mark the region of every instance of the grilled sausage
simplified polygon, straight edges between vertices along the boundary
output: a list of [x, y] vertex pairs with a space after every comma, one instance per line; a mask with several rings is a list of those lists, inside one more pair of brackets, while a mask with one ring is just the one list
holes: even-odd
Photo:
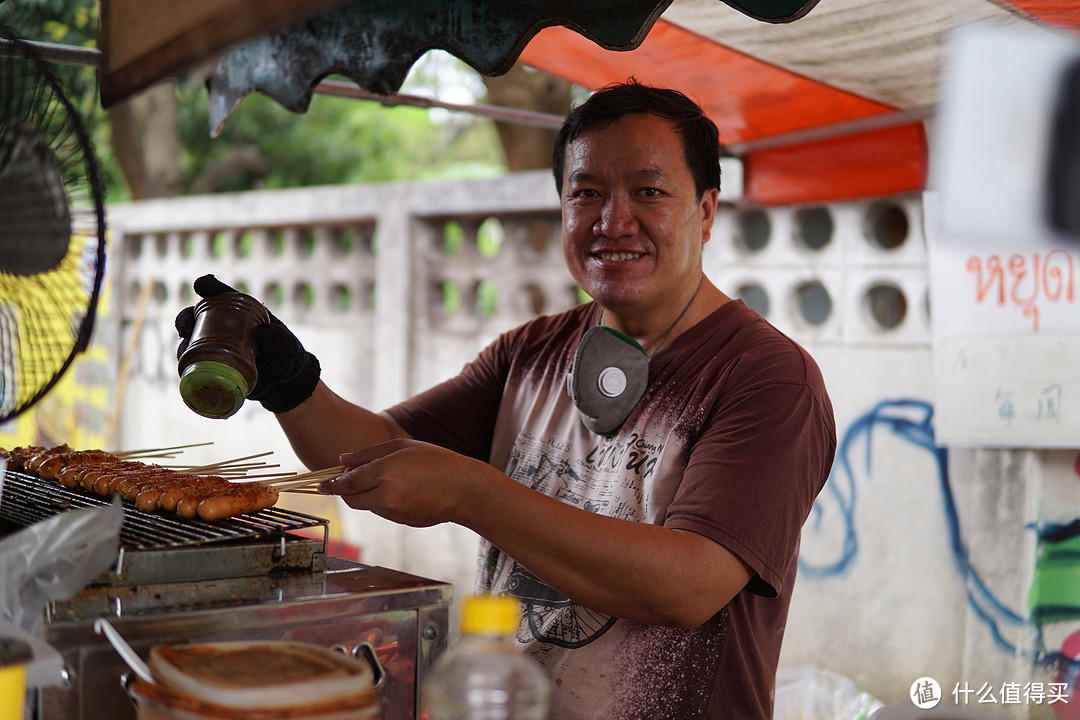
[[152, 512], [160, 507], [160, 500], [163, 494], [168, 491], [188, 486], [197, 481], [199, 476], [185, 473], [176, 472], [169, 476], [156, 477], [144, 484], [138, 486], [138, 491], [134, 501], [138, 509], [147, 512]]
[[68, 466], [61, 470], [56, 479], [64, 486], [68, 488], [76, 488], [80, 486], [80, 481], [82, 477], [92, 472], [100, 473], [102, 469], [111, 466], [108, 464], [94, 465], [89, 464], [85, 465]]
[[91, 465], [110, 462], [118, 460], [116, 456], [104, 451], [93, 450], [91, 451], [73, 451], [49, 455], [41, 462], [37, 464], [36, 471], [40, 478], [51, 480], [57, 480], [61, 472], [68, 467], [73, 466]]
[[133, 472], [116, 484], [114, 493], [119, 494], [125, 499], [133, 502], [141, 491], [157, 482], [165, 482], [179, 472], [158, 466], [153, 466], [145, 472]]
[[29, 472], [37, 473], [40, 466], [47, 460], [54, 456], [73, 451], [66, 443], [61, 445], [49, 448], [41, 448], [39, 452], [25, 459], [23, 469]]
[[45, 446], [18, 446], [9, 450], [9, 466], [13, 469], [19, 471], [25, 470], [25, 465], [28, 460], [38, 454], [46, 450]]
[[104, 467], [99, 473], [90, 472], [82, 476], [80, 484], [83, 488], [104, 496], [110, 496], [118, 492], [121, 481], [147, 471], [148, 465], [137, 461], [125, 461], [113, 465]]
[[[159, 501], [159, 507], [170, 512], [178, 512], [179, 503], [186, 499], [198, 497], [200, 500], [210, 496], [216, 492], [224, 491], [230, 486], [229, 482], [220, 476], [200, 476], [197, 481], [183, 488], [177, 488], [163, 493]], [[194, 510], [186, 517], [194, 517]]]
[[[272, 487], [260, 482], [250, 481], [238, 483], [231, 483], [228, 490], [203, 499], [197, 503], [195, 510], [200, 518], [211, 521], [259, 511], [275, 504], [278, 498], [278, 492]], [[190, 505], [184, 505], [177, 508], [178, 514], [187, 517]]]

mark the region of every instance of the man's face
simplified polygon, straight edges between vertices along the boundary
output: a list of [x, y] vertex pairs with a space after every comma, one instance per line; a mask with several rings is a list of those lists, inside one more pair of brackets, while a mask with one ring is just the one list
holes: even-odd
[[564, 261], [580, 287], [602, 306], [614, 313], [654, 313], [673, 303], [684, 304], [697, 285], [701, 271], [701, 248], [709, 238], [718, 193], [711, 189], [698, 201], [693, 177], [687, 165], [680, 137], [669, 122], [648, 114], [632, 114], [602, 128], [590, 128], [566, 147], [562, 199]]

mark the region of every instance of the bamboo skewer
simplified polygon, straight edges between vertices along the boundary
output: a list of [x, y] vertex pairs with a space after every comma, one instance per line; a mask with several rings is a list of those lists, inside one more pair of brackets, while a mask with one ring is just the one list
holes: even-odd
[[[237, 478], [230, 481], [235, 482], [261, 481], [270, 478], [277, 478], [285, 480], [292, 479], [295, 475], [295, 473], [289, 472], [283, 472], [281, 473], [267, 473], [255, 475], [242, 475], [238, 480]], [[272, 484], [274, 480], [268, 481]]]
[[332, 475], [319, 478], [312, 478], [291, 483], [288, 482], [271, 484], [272, 487], [280, 492], [304, 489], [313, 489], [322, 482], [336, 476]]
[[[255, 470], [265, 470], [280, 467], [280, 464], [250, 463], [251, 464], [223, 465], [217, 468], [214, 474], [223, 475], [231, 474], [232, 475], [245, 474]], [[184, 472], [190, 472], [193, 470], [200, 470], [209, 468], [211, 466], [203, 466], [196, 468], [189, 465], [161, 465], [167, 469], [176, 470]], [[283, 472], [282, 475], [292, 475], [292, 472]]]
[[[344, 469], [342, 465], [301, 473], [263, 473], [255, 475], [247, 474], [252, 470], [264, 470], [281, 466], [277, 464], [256, 463], [244, 461], [272, 455], [271, 451], [198, 466], [170, 465], [164, 467], [192, 474], [215, 474], [223, 477], [230, 476], [230, 482], [263, 482], [281, 492], [289, 492], [313, 494], [322, 494], [313, 488], [323, 481], [340, 475]], [[212, 441], [177, 446], [113, 452], [117, 457], [124, 459], [151, 457], [171, 457], [184, 449], [212, 445]]]
[[126, 451], [117, 451], [110, 453], [122, 459], [128, 459], [136, 457], [171, 457], [184, 449], [212, 445], [212, 441], [206, 442], [158, 448], [150, 448]]
[[[280, 464], [271, 464], [260, 462], [243, 462], [273, 454], [271, 451], [246, 456], [199, 466], [179, 465], [164, 465], [165, 468], [192, 474], [212, 474], [227, 478], [233, 482], [259, 481], [274, 478], [287, 481], [308, 476], [289, 472], [250, 474], [254, 470], [267, 470], [280, 467]], [[157, 448], [137, 451], [131, 451], [124, 456], [131, 457], [138, 454], [147, 453], [158, 453], [176, 448]], [[192, 447], [213, 443], [201, 443], [194, 445], [177, 447]]]
[[340, 475], [345, 468], [339, 465], [334, 467], [302, 473], [286, 480], [278, 481], [268, 481], [269, 484], [279, 491], [289, 491], [299, 489], [310, 489], [317, 485], [323, 481]]
[[340, 465], [331, 467], [294, 474], [290, 481], [295, 481], [316, 479], [320, 480], [329, 477], [333, 477], [340, 474], [344, 471], [344, 466]]
[[196, 467], [188, 468], [185, 472], [193, 474], [200, 474], [210, 470], [215, 470], [238, 464], [242, 461], [271, 455], [272, 451], [247, 456]]
[[[248, 465], [225, 466], [217, 470], [214, 474], [223, 475], [236, 475], [247, 476], [248, 473], [254, 470], [267, 470], [281, 466], [278, 464], [250, 464]], [[292, 474], [290, 473], [280, 473], [283, 474]]]
[[302, 480], [298, 481], [294, 484], [287, 483], [275, 484], [270, 485], [279, 492], [295, 492], [303, 490], [311, 490], [324, 480], [335, 476], [331, 475], [324, 478]]

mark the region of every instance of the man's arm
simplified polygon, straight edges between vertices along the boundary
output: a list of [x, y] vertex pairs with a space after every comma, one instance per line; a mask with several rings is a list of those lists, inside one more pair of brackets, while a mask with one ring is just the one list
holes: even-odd
[[321, 486], [324, 492], [342, 495], [348, 506], [373, 512], [395, 522], [419, 527], [452, 521], [478, 533], [568, 598], [599, 612], [642, 623], [695, 628], [723, 608], [748, 582], [753, 573], [740, 559], [719, 544], [693, 533], [599, 515], [567, 505], [523, 486], [486, 463], [431, 445], [411, 440], [395, 440], [340, 457], [347, 469], [342, 476]]
[[339, 465], [342, 454], [397, 438], [410, 437], [389, 416], [370, 411], [343, 399], [320, 380], [311, 397], [292, 410], [275, 415], [298, 458], [310, 469], [315, 470]]
[[497, 472], [482, 482], [490, 488], [485, 494], [492, 501], [482, 506], [473, 502], [461, 523], [479, 533], [560, 592], [579, 603], [597, 611], [641, 623], [690, 628], [698, 626], [720, 611], [751, 579], [753, 572], [742, 560], [722, 546], [699, 534], [590, 513], [534, 491]]

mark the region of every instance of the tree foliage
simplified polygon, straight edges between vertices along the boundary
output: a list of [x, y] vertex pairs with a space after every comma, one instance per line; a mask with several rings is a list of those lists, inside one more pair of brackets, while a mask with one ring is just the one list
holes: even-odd
[[[96, 49], [99, 30], [96, 0], [10, 0], [6, 2], [0, 1], [0, 23], [8, 27], [17, 35], [26, 40]], [[63, 82], [71, 97], [80, 104], [93, 104], [97, 100], [95, 71], [92, 67], [53, 66], [53, 71]]]
[[222, 173], [218, 190], [235, 190], [250, 187], [280, 188], [324, 184], [355, 183], [470, 175], [491, 175], [503, 171], [504, 163], [498, 139], [490, 122], [469, 118], [464, 122], [452, 117], [436, 123], [429, 111], [406, 107], [385, 108], [374, 102], [315, 95], [304, 115], [291, 113], [270, 98], [257, 93], [244, 97], [217, 138], [210, 138], [205, 87], [189, 86], [183, 90], [180, 106], [184, 185], [197, 188], [209, 168], [223, 165], [233, 171]]
[[[0, 22], [24, 40], [94, 49], [98, 46], [99, 31], [97, 1], [90, 0], [0, 0]], [[125, 181], [109, 150], [107, 141], [109, 129], [107, 115], [101, 108], [99, 100], [96, 69], [88, 66], [54, 64], [49, 68], [57, 78], [65, 94], [79, 111], [81, 120], [91, 137], [95, 154], [99, 159], [106, 189], [122, 189]]]
[[[292, 114], [268, 97], [253, 93], [241, 102], [218, 138], [210, 138], [206, 90], [199, 78], [192, 78], [174, 85], [178, 98], [177, 128], [180, 150], [176, 159], [182, 192], [203, 192], [449, 177], [488, 176], [505, 171], [505, 158], [493, 122], [475, 117], [446, 115], [409, 107], [386, 108], [374, 102], [315, 95], [306, 114]], [[0, 0], [0, 22], [12, 28], [22, 38], [35, 41], [96, 48], [99, 29], [96, 0]], [[87, 125], [102, 164], [108, 198], [112, 201], [147, 195], [143, 192], [133, 192], [116, 158], [112, 125], [118, 121], [100, 107], [95, 69], [56, 65], [52, 67]], [[142, 142], [154, 142], [151, 133], [145, 132]]]

